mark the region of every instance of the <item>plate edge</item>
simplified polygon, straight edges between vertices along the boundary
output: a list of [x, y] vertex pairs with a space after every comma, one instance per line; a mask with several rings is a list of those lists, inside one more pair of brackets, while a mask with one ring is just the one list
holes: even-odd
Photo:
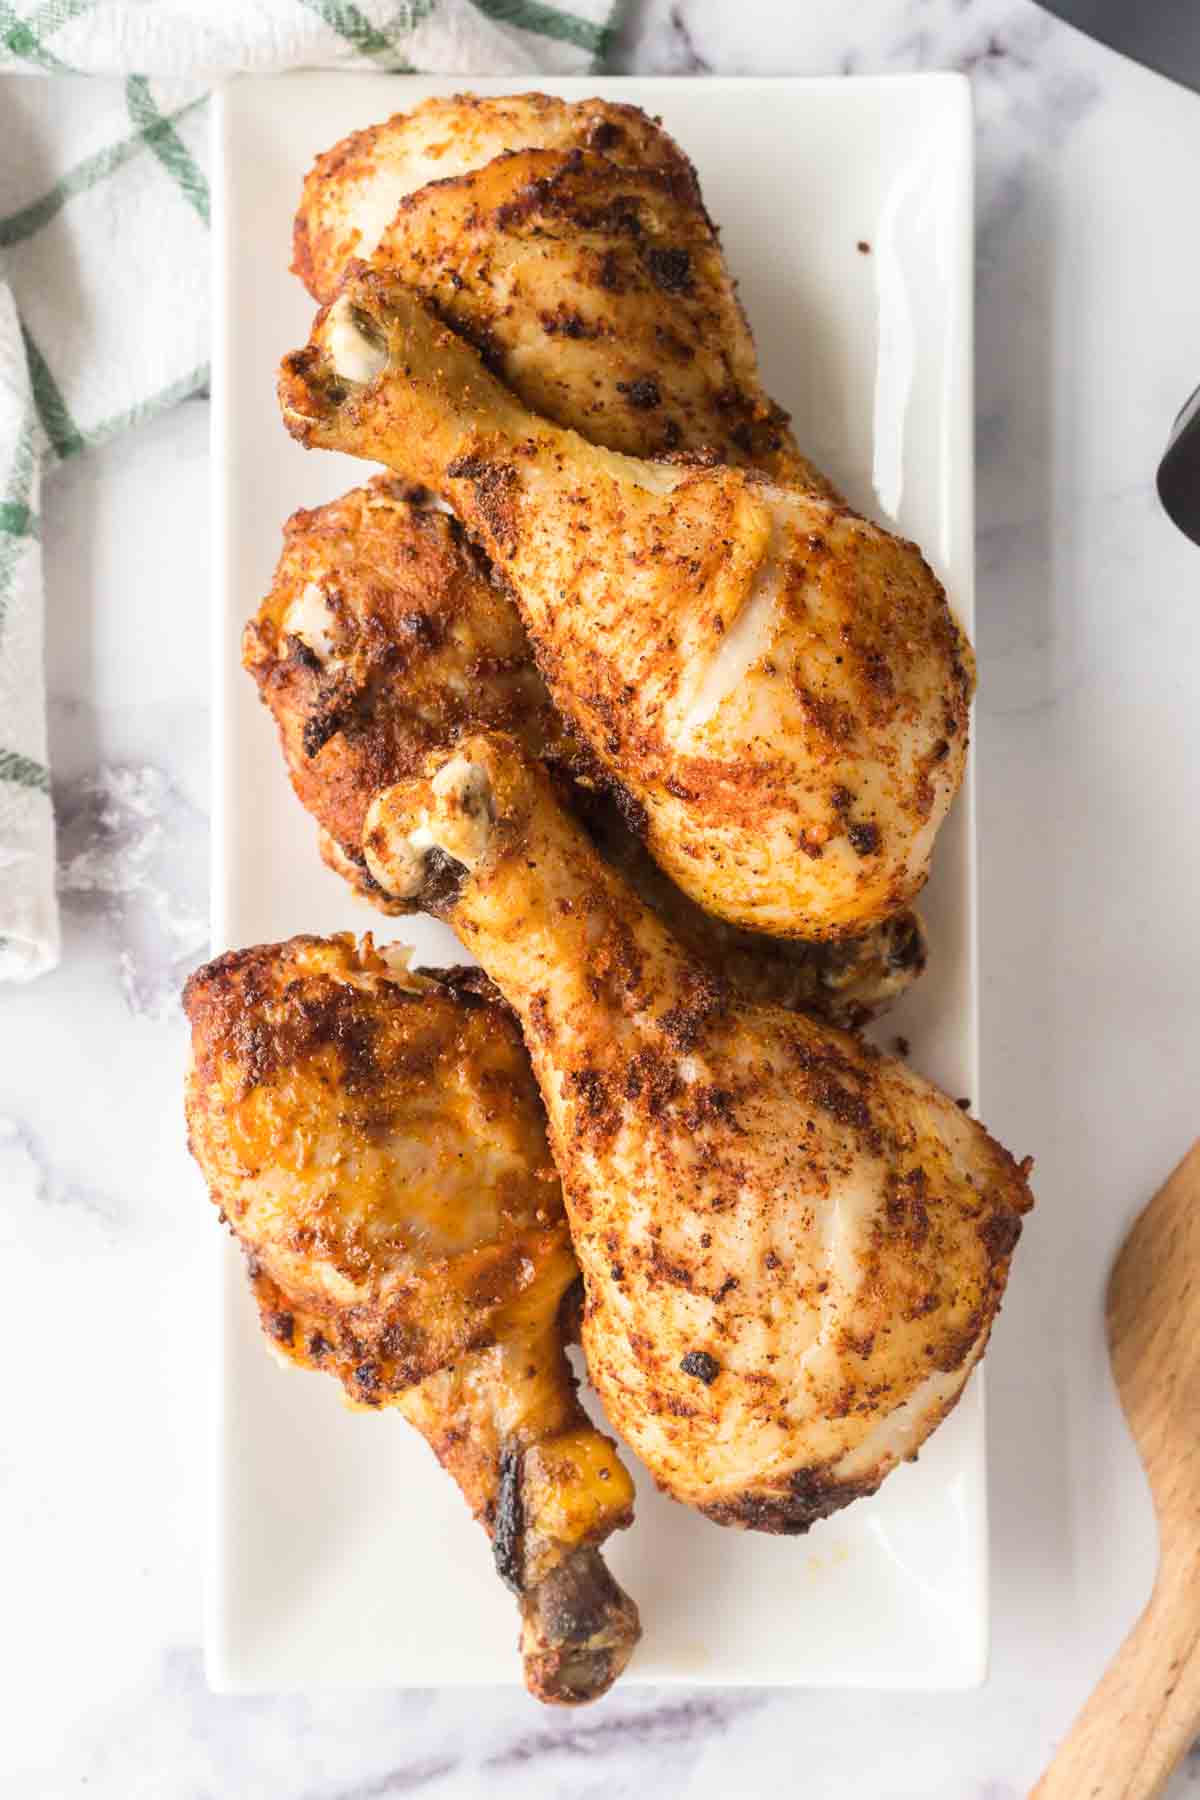
[[[229, 771], [223, 727], [231, 681], [225, 636], [231, 596], [227, 461], [223, 451], [230, 405], [228, 345], [231, 299], [228, 197], [231, 172], [228, 137], [231, 113], [253, 102], [253, 93], [263, 81], [278, 85], [280, 76], [243, 75], [214, 92], [211, 119], [214, 285], [211, 462], [214, 558], [212, 763], [213, 767], [211, 921], [213, 954], [226, 946], [228, 910], [227, 816]], [[970, 82], [962, 71], [940, 70], [857, 76], [645, 76], [553, 77], [549, 84], [557, 91], [590, 92], [596, 84], [663, 91], [830, 90], [834, 85], [857, 90], [939, 87], [958, 116], [953, 129], [963, 131], [961, 158], [957, 156], [960, 271], [955, 286], [962, 317], [963, 371], [954, 429], [962, 444], [963, 496], [956, 525], [966, 536], [960, 557], [971, 602], [963, 609], [973, 624], [975, 573], [974, 542], [974, 134]], [[229, 1658], [219, 1597], [227, 1574], [223, 1443], [227, 1395], [231, 1252], [218, 1238], [211, 1277], [218, 1283], [218, 1355], [213, 1359], [215, 1446], [205, 1605], [205, 1666], [210, 1687], [222, 1694], [301, 1691], [239, 1679]], [[875, 1691], [948, 1692], [969, 1690], [986, 1680], [990, 1621], [990, 1553], [987, 1510], [988, 1434], [984, 1368], [975, 1377], [980, 1405], [984, 1479], [976, 1522], [983, 1548], [977, 1616], [981, 1639], [974, 1657], [965, 1651], [960, 1674], [933, 1683], [875, 1682]], [[970, 1012], [965, 1027], [977, 1111], [979, 1106], [980, 1002], [978, 851], [975, 757], [970, 758], [966, 785], [969, 804], [968, 873]], [[282, 79], [316, 85], [346, 79], [348, 71], [294, 71]], [[724, 1685], [820, 1689], [826, 1685], [788, 1680], [743, 1682], [724, 1676]], [[461, 77], [485, 91], [508, 92], [519, 84], [508, 77]], [[718, 1686], [698, 1678], [657, 1677], [663, 1685]], [[493, 1684], [447, 1678], [442, 1685], [466, 1688]], [[833, 1684], [845, 1691], [871, 1691], [871, 1683]], [[360, 1686], [328, 1682], [322, 1687]]]

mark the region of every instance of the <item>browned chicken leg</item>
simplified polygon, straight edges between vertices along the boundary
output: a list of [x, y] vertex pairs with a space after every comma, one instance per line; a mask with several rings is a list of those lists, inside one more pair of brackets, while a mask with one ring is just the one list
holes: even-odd
[[362, 851], [362, 823], [377, 791], [419, 771], [427, 754], [479, 729], [506, 729], [557, 772], [566, 800], [582, 815], [599, 847], [696, 953], [721, 969], [739, 993], [810, 1011], [841, 1025], [858, 1026], [885, 1010], [919, 975], [927, 959], [923, 926], [911, 909], [898, 913], [861, 937], [833, 943], [774, 940], [730, 926], [697, 908], [657, 867], [623, 820], [592, 759], [568, 735], [537, 672], [516, 608], [451, 516], [419, 504], [398, 478], [383, 476], [289, 522], [274, 584], [245, 632], [244, 660], [275, 718], [294, 791], [319, 824], [323, 858], [381, 912], [411, 912], [413, 901], [389, 897], [368, 873]]
[[609, 1439], [595, 1430], [579, 1405], [565, 1353], [560, 1307], [577, 1273], [538, 1098], [516, 1023], [479, 973], [414, 977], [399, 959], [344, 937], [298, 939], [220, 957], [189, 979], [184, 998], [194, 1045], [186, 1095], [190, 1143], [218, 1206], [244, 1249], [265, 1330], [292, 1361], [334, 1373], [356, 1406], [395, 1408], [422, 1432], [491, 1536], [497, 1569], [520, 1599], [522, 1652], [528, 1688], [542, 1700], [573, 1704], [596, 1698], [621, 1673], [639, 1636], [636, 1608], [610, 1577], [597, 1546], [632, 1519], [632, 1485]]
[[370, 258], [405, 198], [430, 183], [461, 177], [512, 151], [529, 148], [565, 151], [596, 149], [623, 165], [658, 171], [683, 186], [696, 185], [691, 163], [667, 132], [639, 108], [595, 98], [569, 102], [540, 92], [486, 97], [470, 93], [432, 97], [378, 125], [351, 134], [317, 158], [305, 180], [293, 232], [293, 269], [319, 303], [333, 299], [349, 260]]
[[382, 460], [438, 489], [511, 582], [558, 710], [645, 814], [647, 846], [665, 870], [699, 905], [731, 922], [786, 937], [850, 937], [905, 905], [926, 880], [935, 836], [962, 778], [973, 675], [972, 651], [919, 551], [824, 497], [728, 466], [672, 468], [603, 450], [536, 417], [485, 370], [474, 351], [389, 273], [352, 268], [335, 305], [319, 315], [309, 346], [285, 359], [279, 392], [287, 426], [300, 441]]
[[306, 181], [295, 228], [295, 267], [317, 300], [333, 301], [350, 260], [368, 258], [424, 294], [530, 408], [604, 446], [641, 456], [703, 449], [727, 462], [754, 464], [783, 481], [832, 495], [829, 482], [800, 454], [783, 411], [762, 389], [754, 344], [690, 162], [661, 126], [636, 109], [593, 99], [570, 103], [534, 95], [437, 99], [345, 141], [320, 159]]
[[773, 1006], [741, 1003], [646, 910], [557, 804], [547, 773], [510, 738], [483, 735], [429, 761], [426, 778], [401, 784], [375, 801], [363, 838], [372, 871], [386, 886], [412, 884], [464, 939], [518, 1013], [544, 1101], [586, 1290], [583, 1341], [592, 1378], [610, 1419], [667, 1491], [720, 1522], [793, 1533], [877, 1486], [898, 1462], [911, 1456], [957, 1400], [986, 1345], [1030, 1196], [1023, 1167], [929, 1082], [850, 1035]]

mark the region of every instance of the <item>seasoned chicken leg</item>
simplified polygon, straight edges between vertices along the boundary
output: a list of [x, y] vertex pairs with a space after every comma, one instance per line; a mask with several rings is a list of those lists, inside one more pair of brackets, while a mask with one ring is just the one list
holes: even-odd
[[840, 1024], [858, 1026], [885, 1010], [919, 975], [927, 958], [923, 927], [914, 912], [901, 911], [860, 938], [817, 944], [769, 939], [718, 921], [694, 905], [657, 869], [601, 784], [593, 761], [568, 737], [536, 670], [517, 610], [451, 516], [424, 507], [396, 477], [383, 476], [289, 522], [273, 586], [245, 631], [244, 660], [275, 718], [294, 791], [319, 824], [323, 857], [368, 901], [384, 912], [411, 912], [412, 901], [388, 896], [368, 873], [362, 851], [362, 822], [377, 791], [419, 771], [428, 753], [479, 729], [506, 729], [558, 773], [566, 800], [584, 816], [593, 840], [696, 953], [720, 967], [739, 993], [809, 1010]]
[[556, 765], [579, 767], [586, 759], [568, 734], [537, 671], [516, 606], [454, 519], [396, 477], [383, 476], [321, 507], [289, 519], [273, 585], [243, 634], [243, 661], [278, 724], [284, 756], [296, 794], [331, 842], [323, 853], [384, 907], [387, 897], [371, 889], [361, 854], [361, 821], [375, 791], [419, 768], [426, 754], [475, 729], [502, 729], [520, 736], [532, 754]]
[[919, 912], [906, 907], [856, 937], [821, 941], [770, 938], [717, 918], [694, 903], [658, 868], [607, 793], [576, 786], [565, 795], [605, 862], [619, 872], [641, 901], [652, 909], [689, 954], [718, 973], [738, 1000], [759, 1001], [803, 1012], [845, 1029], [859, 1029], [886, 1013], [923, 974], [929, 953], [926, 932]]
[[586, 1291], [583, 1340], [593, 1381], [611, 1421], [669, 1493], [723, 1523], [794, 1533], [878, 1485], [899, 1460], [910, 1458], [958, 1398], [988, 1339], [1030, 1196], [1023, 1167], [932, 1085], [854, 1037], [778, 1007], [740, 1003], [637, 900], [557, 804], [546, 772], [504, 736], [478, 736], [375, 801], [363, 841], [372, 871], [385, 886], [420, 893], [470, 947], [518, 1013], [545, 1105]]
[[602, 445], [639, 456], [705, 449], [727, 462], [756, 464], [781, 481], [832, 494], [829, 483], [800, 453], [783, 412], [763, 390], [753, 340], [690, 163], [664, 130], [637, 109], [594, 100], [570, 103], [528, 96], [434, 100], [335, 147], [309, 173], [296, 222], [294, 266], [316, 299], [332, 301], [349, 261], [368, 258], [426, 296], [530, 408]]
[[309, 347], [284, 359], [279, 393], [288, 428], [299, 440], [381, 460], [438, 490], [512, 584], [556, 706], [610, 774], [645, 812], [647, 847], [673, 880], [703, 908], [734, 923], [786, 937], [851, 936], [907, 904], [926, 879], [934, 838], [962, 777], [973, 672], [971, 650], [920, 552], [831, 501], [732, 467], [663, 466], [602, 450], [533, 416], [484, 369], [474, 351], [387, 274], [352, 269], [334, 306], [319, 314]]
[[293, 269], [316, 300], [323, 303], [333, 299], [349, 261], [371, 257], [404, 199], [427, 184], [461, 177], [510, 152], [526, 148], [567, 151], [591, 148], [626, 166], [659, 171], [684, 191], [696, 191], [691, 163], [664, 128], [638, 108], [594, 98], [571, 102], [537, 92], [506, 96], [453, 95], [432, 97], [380, 124], [352, 134], [318, 157], [305, 180], [293, 232]]
[[538, 1098], [515, 1022], [478, 972], [426, 978], [346, 936], [302, 939], [225, 955], [192, 976], [183, 995], [194, 1045], [186, 1095], [190, 1142], [217, 1204], [244, 1249], [265, 1328], [276, 1347], [293, 1361], [333, 1372], [357, 1406], [395, 1408], [422, 1432], [491, 1536], [498, 1571], [520, 1598], [526, 1683], [541, 1700], [572, 1703], [595, 1699], [621, 1673], [638, 1638], [637, 1610], [610, 1577], [596, 1546], [632, 1516], [632, 1486], [609, 1439], [594, 1430], [579, 1405], [564, 1349], [560, 1309], [576, 1270]]

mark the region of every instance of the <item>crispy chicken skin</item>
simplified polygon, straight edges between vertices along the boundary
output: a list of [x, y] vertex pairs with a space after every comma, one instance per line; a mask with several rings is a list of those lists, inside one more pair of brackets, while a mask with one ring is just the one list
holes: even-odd
[[381, 124], [353, 133], [317, 158], [305, 180], [293, 232], [293, 269], [318, 303], [333, 299], [349, 260], [370, 258], [404, 199], [429, 183], [455, 178], [480, 168], [507, 152], [527, 148], [566, 151], [595, 148], [621, 164], [662, 172], [684, 191], [697, 192], [691, 163], [664, 129], [638, 108], [594, 98], [571, 103], [533, 91], [522, 95], [495, 97], [466, 94], [431, 98]]
[[565, 1352], [560, 1308], [577, 1273], [537, 1092], [516, 1023], [478, 970], [415, 977], [398, 958], [344, 937], [302, 938], [222, 956], [191, 977], [183, 998], [193, 1037], [186, 1101], [190, 1145], [219, 1208], [243, 1248], [265, 1330], [277, 1350], [296, 1363], [332, 1372], [358, 1407], [394, 1407], [422, 1432], [491, 1536], [498, 1571], [520, 1598], [526, 1684], [542, 1700], [576, 1704], [597, 1697], [621, 1673], [638, 1637], [637, 1610], [610, 1577], [596, 1547], [632, 1517], [632, 1486], [610, 1440], [594, 1430], [580, 1407]]
[[725, 924], [695, 906], [653, 863], [601, 784], [593, 761], [568, 738], [535, 666], [517, 609], [451, 516], [430, 510], [396, 477], [381, 476], [335, 501], [290, 519], [274, 583], [244, 635], [244, 660], [274, 716], [294, 790], [319, 825], [322, 856], [381, 912], [409, 913], [413, 902], [388, 896], [371, 877], [362, 854], [363, 820], [376, 792], [420, 771], [429, 752], [480, 729], [505, 729], [562, 776], [562, 789], [603, 851], [696, 954], [716, 963], [740, 994], [809, 1010], [838, 1024], [857, 1026], [878, 1015], [912, 984], [925, 965], [926, 945], [919, 917], [906, 910], [859, 938], [829, 945], [768, 939]]
[[491, 366], [531, 409], [601, 445], [643, 457], [704, 448], [727, 462], [756, 464], [779, 479], [831, 494], [829, 483], [799, 452], [782, 411], [763, 391], [750, 331], [689, 161], [660, 126], [636, 109], [597, 101], [567, 103], [529, 95], [495, 101], [467, 97], [429, 102], [326, 153], [307, 178], [296, 222], [294, 267], [318, 300], [331, 301], [352, 258], [368, 259], [426, 296], [448, 323], [478, 346]]
[[535, 417], [485, 369], [475, 351], [389, 274], [355, 265], [333, 306], [319, 314], [308, 346], [284, 359], [279, 393], [287, 427], [301, 442], [383, 461], [437, 490], [511, 583], [553, 699], [573, 730], [645, 813], [647, 846], [668, 875], [703, 908], [733, 923], [784, 937], [851, 937], [907, 905], [926, 880], [935, 835], [963, 776], [974, 669], [972, 650], [919, 550], [825, 497], [733, 467], [672, 467], [615, 454]]
[[288, 771], [299, 799], [359, 872], [362, 818], [375, 790], [418, 768], [427, 753], [469, 731], [493, 727], [520, 735], [533, 755], [557, 762], [578, 755], [536, 669], [517, 609], [452, 516], [428, 506], [399, 478], [383, 476], [315, 510], [298, 512], [288, 522], [273, 585], [243, 635], [243, 661], [276, 719]]
[[740, 1002], [649, 913], [559, 806], [546, 773], [510, 738], [483, 735], [429, 761], [425, 775], [379, 796], [367, 821], [365, 849], [375, 877], [395, 891], [406, 885], [451, 923], [517, 1012], [543, 1098], [586, 1291], [583, 1342], [592, 1378], [610, 1420], [668, 1493], [723, 1523], [794, 1533], [877, 1486], [900, 1460], [910, 1458], [959, 1397], [988, 1340], [1030, 1196], [1023, 1168], [949, 1097], [857, 1038], [781, 1008]]
[[763, 1002], [803, 1012], [845, 1029], [859, 1029], [886, 1013], [924, 973], [928, 957], [927, 937], [921, 915], [910, 907], [892, 915], [860, 936], [830, 941], [769, 938], [721, 920], [697, 905], [661, 871], [605, 791], [574, 787], [567, 796], [603, 860], [619, 872], [640, 900], [647, 904], [691, 955], [715, 971], [740, 1000]]

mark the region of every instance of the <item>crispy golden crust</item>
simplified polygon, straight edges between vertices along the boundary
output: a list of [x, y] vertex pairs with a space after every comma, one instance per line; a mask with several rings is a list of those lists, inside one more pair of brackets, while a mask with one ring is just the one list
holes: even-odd
[[832, 496], [832, 485], [800, 454], [783, 411], [763, 390], [751, 334], [689, 161], [659, 125], [637, 109], [594, 100], [568, 103], [530, 94], [496, 100], [465, 96], [432, 101], [333, 147], [307, 176], [296, 222], [294, 269], [321, 303], [334, 299], [350, 262], [357, 258], [393, 271], [428, 297], [532, 409], [600, 444], [641, 456], [704, 451]]
[[544, 773], [510, 739], [471, 739], [373, 807], [364, 841], [369, 863], [386, 884], [396, 857], [408, 867], [412, 831], [457, 865], [457, 877], [434, 902], [517, 1010], [544, 1100], [587, 1294], [582, 1343], [608, 1417], [669, 1492], [723, 1522], [794, 1532], [877, 1484], [915, 1451], [956, 1401], [987, 1342], [1030, 1196], [1025, 1169], [945, 1094], [855, 1037], [774, 1005], [749, 1005], [680, 947], [560, 810]]
[[568, 736], [534, 667], [518, 612], [452, 518], [413, 499], [405, 483], [386, 474], [317, 509], [298, 512], [288, 521], [273, 585], [244, 634], [243, 661], [276, 719], [289, 774], [300, 801], [352, 860], [359, 846], [364, 810], [377, 789], [416, 771], [429, 751], [468, 731], [493, 726], [519, 734], [536, 756], [554, 760], [570, 755]]
[[557, 150], [595, 149], [621, 164], [663, 172], [688, 199], [698, 193], [691, 163], [666, 132], [640, 109], [595, 98], [571, 103], [533, 91], [524, 95], [485, 97], [469, 94], [431, 98], [379, 125], [352, 134], [318, 157], [305, 180], [293, 232], [293, 270], [319, 303], [333, 299], [349, 260], [371, 255], [402, 199], [433, 181], [451, 179], [481, 167], [503, 153], [525, 148]]
[[[334, 1374], [356, 1406], [395, 1408], [422, 1432], [491, 1537], [498, 1572], [521, 1598], [523, 1652], [530, 1688], [541, 1698], [571, 1704], [595, 1697], [620, 1673], [638, 1638], [637, 1613], [595, 1556], [595, 1547], [632, 1518], [632, 1486], [611, 1445], [582, 1414], [565, 1354], [559, 1306], [576, 1273], [538, 1097], [515, 1020], [477, 970], [412, 977], [402, 963], [345, 937], [299, 939], [222, 956], [192, 977], [183, 994], [194, 1046], [187, 1090], [188, 1138], [221, 1213], [242, 1245], [265, 1332], [280, 1356]], [[565, 1586], [581, 1596], [572, 1620], [553, 1599]]]
[[[279, 393], [287, 426], [300, 441], [405, 466], [441, 492], [511, 582], [553, 698], [574, 732], [645, 811], [648, 849], [698, 905], [732, 923], [786, 937], [851, 937], [907, 905], [926, 880], [934, 838], [963, 776], [974, 671], [971, 648], [921, 552], [833, 502], [732, 467], [669, 469], [602, 451], [533, 417], [413, 295], [379, 270], [351, 270], [334, 313], [319, 315], [309, 346], [284, 360]], [[334, 354], [335, 326], [347, 322], [369, 343], [379, 371], [366, 380], [347, 379]]]
[[597, 153], [521, 149], [453, 181], [438, 182], [404, 200], [370, 260], [422, 295], [534, 412], [578, 431], [591, 442], [643, 458], [701, 451], [828, 494], [833, 490], [798, 452], [784, 413], [762, 390], [754, 347], [714, 230], [693, 183], [673, 171], [623, 168]]
[[[187, 1111], [192, 1144], [220, 1207], [259, 1267], [317, 1322], [330, 1342], [354, 1341], [363, 1400], [396, 1393], [492, 1338], [498, 1316], [543, 1274], [565, 1288], [572, 1273], [558, 1184], [545, 1142], [541, 1111], [518, 1031], [505, 1011], [432, 978], [396, 978], [371, 950], [337, 939], [299, 939], [222, 956], [191, 977], [183, 995], [195, 1045]], [[480, 1138], [479, 1160], [464, 1168], [463, 1144]]]
[[858, 1029], [887, 1012], [922, 975], [928, 961], [928, 940], [919, 913], [906, 907], [859, 937], [830, 941], [770, 938], [728, 923], [701, 909], [661, 871], [608, 793], [600, 789], [575, 786], [566, 795], [606, 862], [617, 870], [695, 958], [716, 970], [738, 998], [805, 1012], [843, 1028]]
[[[430, 751], [491, 725], [517, 735], [531, 752], [564, 774], [563, 794], [584, 817], [594, 841], [697, 954], [716, 963], [741, 994], [815, 1012], [835, 1023], [858, 1026], [885, 1010], [921, 974], [927, 953], [918, 916], [906, 910], [862, 938], [835, 944], [777, 941], [741, 931], [700, 910], [657, 869], [628, 823], [592, 761], [567, 737], [536, 668], [516, 608], [446, 514], [432, 513], [394, 477], [381, 476], [340, 499], [290, 519], [272, 588], [245, 633], [244, 659], [275, 719], [294, 790], [320, 826], [319, 848], [325, 862], [378, 911], [410, 913], [413, 902], [388, 896], [371, 877], [362, 854], [362, 823], [375, 793], [419, 771]], [[329, 642], [324, 660], [290, 627], [314, 589], [322, 595], [322, 609], [307, 610]]]

